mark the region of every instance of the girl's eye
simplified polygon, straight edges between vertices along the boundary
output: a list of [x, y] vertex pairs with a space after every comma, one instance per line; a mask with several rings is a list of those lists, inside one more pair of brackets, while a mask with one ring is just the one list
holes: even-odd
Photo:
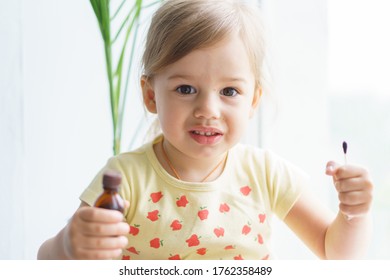
[[237, 95], [238, 93], [239, 92], [235, 89], [231, 87], [227, 87], [227, 88], [222, 89], [221, 94], [225, 96], [233, 97]]
[[176, 88], [176, 91], [183, 95], [196, 93], [195, 87], [194, 89], [192, 86], [187, 85], [183, 85]]

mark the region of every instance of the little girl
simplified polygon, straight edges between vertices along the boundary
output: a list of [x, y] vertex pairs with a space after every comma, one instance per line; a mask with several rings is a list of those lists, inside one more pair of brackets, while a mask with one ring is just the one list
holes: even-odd
[[[141, 82], [144, 104], [149, 112], [157, 114], [162, 133], [151, 142], [133, 151], [112, 157], [81, 196], [81, 204], [66, 227], [42, 245], [37, 258], [48, 259], [224, 259], [272, 259], [274, 255], [270, 247], [271, 221], [273, 214], [285, 222], [291, 229], [320, 259], [345, 259], [362, 257], [368, 246], [371, 228], [369, 214], [373, 187], [367, 171], [359, 167], [329, 162], [325, 173], [333, 177], [340, 202], [338, 215], [334, 216], [308, 193], [308, 180], [300, 170], [271, 152], [238, 144], [257, 106], [262, 92], [262, 66], [264, 46], [261, 27], [255, 8], [238, 1], [214, 0], [167, 0], [154, 16], [148, 33], [143, 61], [144, 72]], [[122, 172], [123, 182], [120, 193], [129, 203], [124, 215], [116, 211], [91, 207], [101, 191], [102, 174], [107, 168]]]

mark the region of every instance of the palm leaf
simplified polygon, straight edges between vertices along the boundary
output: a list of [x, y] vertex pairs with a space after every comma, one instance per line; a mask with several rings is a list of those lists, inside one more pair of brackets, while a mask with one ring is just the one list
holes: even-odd
[[[143, 6], [143, 0], [122, 0], [118, 6], [114, 8], [115, 12], [111, 16], [110, 11], [111, 4], [110, 0], [90, 0], [90, 2], [98, 22], [101, 35], [103, 40], [106, 64], [106, 69], [109, 87], [109, 91], [113, 129], [113, 153], [116, 154], [120, 153], [121, 149], [122, 128], [124, 116], [125, 103], [127, 99], [129, 80], [135, 49], [140, 21], [141, 11], [155, 5], [162, 1], [159, 0]], [[120, 49], [119, 56], [115, 65], [113, 56], [114, 44], [121, 44], [119, 39], [124, 36]], [[114, 25], [113, 21], [120, 20], [122, 13], [126, 14], [118, 26], [117, 30], [112, 30]], [[130, 52], [126, 75], [124, 75], [123, 67], [125, 66], [125, 56]], [[130, 2], [134, 2], [128, 12], [124, 12], [126, 2]], [[130, 45], [131, 50], [129, 51], [128, 41], [131, 37], [133, 41]], [[123, 80], [126, 86], [123, 89]], [[111, 34], [115, 34], [114, 38]], [[126, 30], [125, 34], [122, 33]]]

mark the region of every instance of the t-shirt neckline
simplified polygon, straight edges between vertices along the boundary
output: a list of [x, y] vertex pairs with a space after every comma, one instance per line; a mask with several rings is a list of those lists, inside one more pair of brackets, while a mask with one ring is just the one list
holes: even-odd
[[191, 182], [180, 180], [173, 176], [168, 173], [163, 167], [159, 161], [155, 153], [153, 146], [163, 140], [163, 135], [159, 135], [152, 141], [147, 145], [146, 149], [146, 153], [149, 161], [159, 176], [167, 183], [177, 188], [189, 190], [194, 191], [212, 191], [218, 189], [228, 179], [229, 170], [232, 168], [231, 165], [233, 161], [232, 159], [233, 155], [232, 150], [234, 149], [229, 150], [224, 168], [221, 174], [215, 180], [206, 182]]

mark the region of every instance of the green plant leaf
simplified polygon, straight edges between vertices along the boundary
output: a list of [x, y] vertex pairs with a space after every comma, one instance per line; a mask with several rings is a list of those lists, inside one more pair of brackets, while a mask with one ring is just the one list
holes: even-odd
[[[113, 151], [115, 156], [120, 152], [125, 105], [127, 99], [129, 80], [131, 73], [131, 68], [135, 51], [134, 52], [139, 28], [141, 11], [154, 5], [162, 1], [159, 0], [143, 6], [143, 0], [122, 0], [120, 4], [115, 8], [112, 16], [110, 13], [110, 7], [113, 3], [109, 0], [90, 0], [90, 2], [98, 22], [100, 31], [104, 45], [104, 51], [106, 63], [106, 70], [109, 87], [109, 91], [113, 129]], [[116, 31], [112, 30], [113, 20], [119, 20], [127, 1], [135, 1], [128, 12], [124, 12], [125, 16]], [[113, 53], [114, 45], [118, 43], [119, 38], [125, 29], [124, 39], [121, 46], [119, 56], [115, 66], [114, 62]], [[132, 33], [133, 34], [129, 62], [125, 78], [123, 69], [125, 61], [125, 56], [128, 51], [128, 43]], [[122, 86], [125, 80], [125, 87]], [[113, 38], [111, 34], [116, 34]]]

